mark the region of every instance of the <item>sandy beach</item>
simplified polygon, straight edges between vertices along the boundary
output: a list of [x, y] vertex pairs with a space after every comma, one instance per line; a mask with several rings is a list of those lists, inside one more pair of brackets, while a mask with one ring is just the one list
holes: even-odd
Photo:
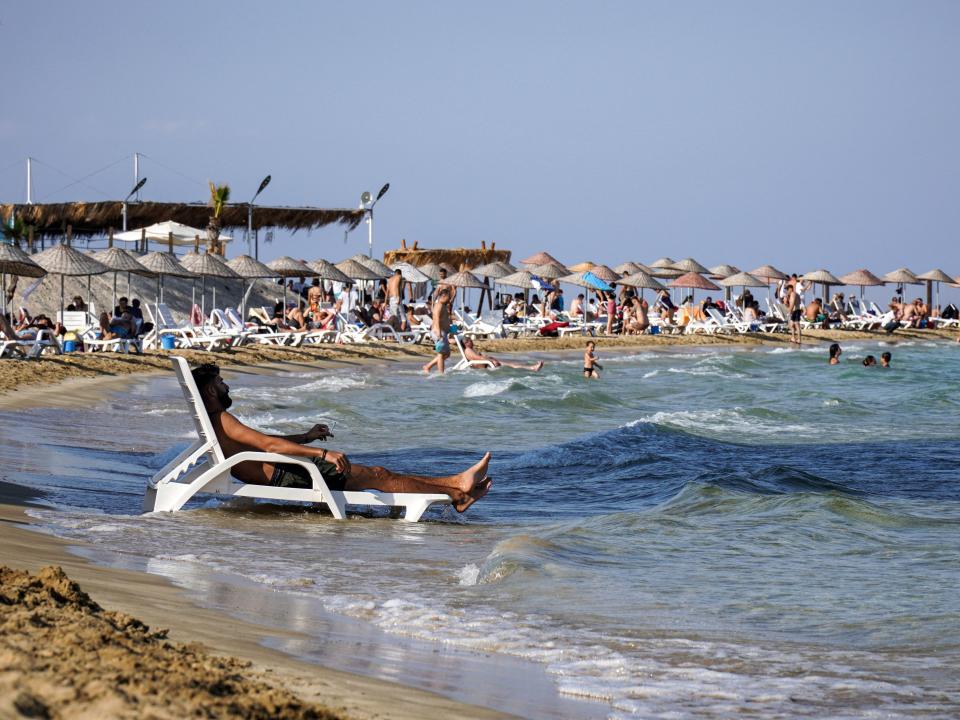
[[22, 506], [42, 498], [23, 487], [0, 482], [0, 654], [2, 665], [0, 717], [182, 717], [200, 712], [217, 717], [258, 718], [416, 718], [432, 717], [499, 718], [507, 715], [454, 702], [424, 691], [301, 662], [262, 645], [259, 639], [277, 632], [194, 605], [185, 595], [158, 576], [95, 565], [70, 552], [68, 544], [56, 538], [27, 529], [30, 522]]
[[[318, 363], [340, 368], [366, 362], [407, 362], [433, 356], [428, 345], [398, 345], [390, 343], [372, 343], [360, 345], [324, 345], [305, 347], [247, 345], [218, 352], [207, 352], [198, 350], [146, 351], [143, 355], [96, 352], [43, 356], [37, 360], [4, 359], [0, 365], [0, 394], [38, 386], [51, 390], [54, 395], [63, 394], [50, 386], [63, 381], [120, 378], [133, 374], [164, 372], [169, 369], [168, 354], [184, 356], [192, 363], [215, 362], [225, 367], [253, 371], [260, 367], [311, 367]], [[782, 333], [752, 333], [748, 334], [643, 335], [637, 336], [596, 337], [599, 350], [626, 350], [640, 348], [699, 346], [726, 346], [789, 345], [789, 335]], [[956, 330], [921, 330], [903, 329], [890, 336], [880, 332], [844, 330], [816, 330], [803, 333], [806, 342], [819, 343], [871, 340], [894, 342], [916, 340], [954, 340], [957, 336]], [[477, 347], [484, 353], [541, 353], [581, 350], [586, 342], [582, 336], [569, 335], [561, 338], [526, 338], [477, 341]], [[43, 394], [32, 399], [35, 403]]]

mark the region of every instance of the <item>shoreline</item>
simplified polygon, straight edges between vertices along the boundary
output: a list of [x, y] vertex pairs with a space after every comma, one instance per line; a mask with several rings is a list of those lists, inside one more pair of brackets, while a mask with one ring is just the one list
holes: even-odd
[[0, 565], [35, 573], [45, 566], [59, 566], [97, 602], [109, 610], [124, 612], [148, 624], [153, 630], [168, 629], [170, 641], [201, 644], [211, 655], [235, 658], [251, 663], [249, 677], [289, 691], [304, 701], [321, 705], [334, 714], [360, 719], [388, 717], [413, 720], [425, 717], [459, 717], [492, 720], [515, 716], [478, 706], [466, 704], [425, 690], [301, 660], [269, 645], [307, 641], [307, 636], [290, 630], [283, 631], [241, 619], [222, 611], [203, 607], [189, 598], [188, 593], [165, 578], [152, 573], [105, 566], [87, 559], [71, 549], [84, 547], [83, 543], [64, 540], [30, 527], [36, 524], [24, 511], [41, 494], [13, 483], [1, 482], [0, 487]]
[[[53, 356], [45, 355], [36, 360], [0, 359], [0, 405], [28, 408], [31, 403], [44, 404], [43, 393], [55, 395], [58, 402], [63, 399], [64, 382], [71, 381], [70, 390], [82, 398], [91, 399], [91, 387], [121, 386], [125, 378], [169, 371], [168, 356], [175, 355], [185, 357], [190, 363], [215, 362], [232, 371], [268, 372], [272, 369], [339, 367], [372, 363], [419, 362], [433, 356], [430, 346], [378, 343], [367, 345], [324, 345], [305, 347], [247, 346], [216, 352], [194, 350], [148, 351], [141, 355], [98, 352]], [[596, 341], [598, 351], [684, 347], [718, 347], [790, 346], [789, 335], [782, 333], [749, 333], [751, 334], [603, 336], [596, 337], [571, 335], [561, 338], [525, 338], [476, 341], [481, 352], [496, 354], [554, 353], [581, 350], [588, 338]], [[953, 330], [900, 330], [892, 335], [869, 331], [839, 330], [816, 330], [803, 333], [806, 341], [818, 344], [859, 340], [870, 340], [895, 344], [904, 341], [956, 341], [957, 333]], [[100, 386], [95, 383], [101, 380], [113, 380], [108, 385]]]

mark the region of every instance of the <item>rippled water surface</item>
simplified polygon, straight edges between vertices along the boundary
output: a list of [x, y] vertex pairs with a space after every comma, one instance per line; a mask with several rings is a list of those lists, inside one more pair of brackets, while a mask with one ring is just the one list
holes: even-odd
[[[49, 489], [61, 510], [36, 512], [56, 533], [101, 542], [113, 550], [238, 576], [277, 592], [315, 599], [330, 610], [402, 635], [533, 660], [547, 669], [562, 694], [597, 699], [598, 716], [742, 717], [955, 717], [960, 710], [960, 424], [960, 345], [919, 343], [894, 345], [847, 344], [842, 366], [829, 368], [823, 348], [638, 352], [605, 359], [601, 382], [583, 381], [578, 356], [550, 360], [539, 375], [506, 369], [425, 378], [409, 367], [363, 367], [268, 376], [228, 373], [239, 417], [270, 432], [293, 432], [319, 420], [333, 425], [336, 441], [354, 460], [422, 473], [445, 473], [474, 463], [484, 449], [493, 450], [494, 490], [464, 517], [435, 509], [417, 526], [369, 516], [338, 523], [323, 514], [293, 506], [196, 504], [188, 513], [139, 517], [143, 482], [188, 442], [192, 428], [172, 379], [146, 381], [90, 410], [42, 410], [0, 414], [11, 440], [3, 451], [9, 479]], [[863, 368], [861, 358], [891, 349], [894, 369]]]

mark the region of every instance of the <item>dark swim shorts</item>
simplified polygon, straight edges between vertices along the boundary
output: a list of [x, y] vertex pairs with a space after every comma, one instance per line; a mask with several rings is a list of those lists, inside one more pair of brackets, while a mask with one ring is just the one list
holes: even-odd
[[[313, 487], [312, 480], [306, 468], [300, 465], [286, 464], [277, 464], [271, 479], [271, 485], [278, 487], [284, 487], [302, 489], [309, 489]], [[338, 471], [334, 464], [317, 456], [311, 459], [320, 472], [330, 490], [344, 490], [347, 479], [346, 475]]]
[[801, 318], [802, 314], [801, 310], [798, 309], [791, 312], [790, 318], [792, 322], [799, 322]]

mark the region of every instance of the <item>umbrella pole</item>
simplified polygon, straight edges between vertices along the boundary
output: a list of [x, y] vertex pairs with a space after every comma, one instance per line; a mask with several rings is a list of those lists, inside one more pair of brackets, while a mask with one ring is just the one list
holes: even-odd
[[131, 274], [128, 270], [127, 275], [127, 297], [130, 298], [131, 292]]
[[116, 290], [117, 286], [117, 271], [113, 271], [113, 276], [112, 304], [111, 312], [113, 312], [113, 309], [117, 307], [117, 294]]
[[64, 303], [64, 281], [65, 275], [61, 274], [60, 292], [61, 296], [61, 309], [60, 322], [63, 323]]
[[86, 304], [89, 312], [90, 303], [91, 299], [91, 293], [92, 275], [88, 275], [87, 292]]
[[6, 314], [6, 272], [0, 274], [0, 286], [2, 286], [2, 296], [0, 296], [0, 312]]
[[202, 325], [206, 318], [205, 311], [205, 281], [206, 275], [201, 276], [202, 280], [201, 297], [201, 323]]

